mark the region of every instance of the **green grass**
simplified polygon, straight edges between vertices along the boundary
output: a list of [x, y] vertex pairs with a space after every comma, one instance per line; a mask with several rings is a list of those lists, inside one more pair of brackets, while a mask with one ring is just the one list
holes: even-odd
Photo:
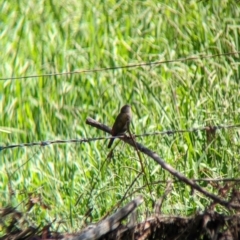
[[[1, 1], [0, 8], [2, 13], [0, 17], [0, 78], [29, 76], [80, 70], [119, 66], [144, 62], [170, 60], [194, 56], [220, 54], [239, 50], [240, 9], [236, 1], [185, 1], [87, 1], [71, 1], [67, 4], [63, 1]], [[239, 124], [239, 84], [240, 72], [238, 55], [231, 55], [132, 68], [69, 75], [32, 78], [0, 81], [0, 145], [48, 140], [108, 136], [84, 123], [88, 116], [111, 126], [121, 106], [127, 103], [131, 104], [134, 113], [132, 131], [137, 134], [173, 129], [184, 129], [209, 125]], [[120, 200], [141, 169], [136, 151], [121, 142], [114, 151], [114, 159], [103, 164], [109, 152], [106, 140], [94, 142], [79, 144], [66, 144], [5, 150], [0, 153], [0, 192], [2, 197], [0, 207], [11, 205], [25, 212], [30, 193], [41, 196], [43, 203], [50, 208], [45, 210], [38, 204], [29, 211], [29, 218], [37, 224], [44, 224], [55, 219], [65, 222], [59, 226], [62, 231], [74, 231], [84, 226], [85, 214], [89, 208], [93, 208], [89, 222], [96, 222], [112, 207]], [[152, 136], [136, 139], [140, 142], [156, 152], [176, 169], [190, 178], [200, 178], [237, 177], [239, 173], [239, 155], [237, 143], [239, 142], [239, 129], [217, 131], [217, 137], [206, 152], [207, 141], [205, 132], [187, 133], [170, 136]], [[145, 204], [141, 208], [143, 212], [152, 210], [152, 200], [157, 200], [165, 191], [165, 184], [152, 184], [160, 180], [166, 180], [172, 177], [149, 158], [144, 156], [145, 170], [152, 189], [152, 197], [147, 187], [142, 188], [146, 183], [146, 178], [141, 176], [130, 191], [126, 202], [130, 201], [132, 197], [141, 194], [145, 196]], [[181, 183], [175, 183], [172, 192], [164, 203], [162, 212], [168, 214], [191, 215], [197, 210], [203, 210], [211, 201], [198, 193], [192, 196], [189, 187]], [[206, 184], [199, 183], [213, 193], [217, 194], [217, 189]], [[9, 183], [14, 194], [10, 194]], [[219, 206], [218, 211], [225, 210]]]

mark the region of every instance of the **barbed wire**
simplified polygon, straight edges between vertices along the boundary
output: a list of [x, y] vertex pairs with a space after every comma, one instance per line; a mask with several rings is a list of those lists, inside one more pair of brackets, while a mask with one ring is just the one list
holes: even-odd
[[122, 66], [109, 67], [103, 68], [91, 69], [79, 70], [67, 72], [57, 73], [53, 73], [38, 75], [34, 75], [18, 77], [12, 77], [0, 78], [0, 81], [9, 80], [17, 80], [32, 78], [48, 77], [55, 76], [71, 75], [74, 74], [91, 73], [105, 71], [115, 70], [119, 69], [134, 68], [138, 67], [147, 66], [159, 65], [167, 63], [180, 62], [194, 60], [212, 58], [225, 56], [239, 54], [240, 52], [240, 51], [235, 51], [237, 52], [231, 52], [218, 54], [208, 55], [202, 55], [189, 57], [171, 60], [165, 60], [150, 62], [144, 62], [135, 64], [131, 64]]
[[[48, 146], [54, 144], [78, 143], [85, 143], [94, 141], [119, 138], [119, 136], [110, 136], [108, 137], [102, 137], [86, 138], [78, 139], [58, 140], [47, 140], [38, 142], [24, 143], [16, 144], [12, 144], [5, 146], [0, 146], [0, 151], [8, 149], [19, 148], [37, 146], [43, 146], [41, 147]], [[200, 131], [206, 131], [215, 132], [216, 130], [225, 129], [236, 128], [240, 128], [240, 124], [237, 124], [233, 125], [228, 125], [208, 126], [202, 127], [189, 129], [181, 130], [167, 130], [158, 132], [148, 133], [138, 134], [134, 135], [135, 138], [140, 137], [152, 136], [157, 135], [171, 135], [175, 134], [188, 133]]]

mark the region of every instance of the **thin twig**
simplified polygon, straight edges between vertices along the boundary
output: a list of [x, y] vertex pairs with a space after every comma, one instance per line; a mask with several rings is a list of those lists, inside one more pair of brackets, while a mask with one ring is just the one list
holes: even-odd
[[101, 219], [101, 220], [106, 218], [109, 214], [110, 213], [115, 209], [119, 207], [126, 198], [127, 194], [137, 180], [142, 173], [141, 171], [135, 178], [130, 185], [121, 199], [121, 200], [110, 209], [108, 211]]
[[142, 158], [140, 153], [138, 149], [134, 138], [132, 134], [131, 133], [129, 126], [128, 127], [128, 131], [132, 141], [133, 141], [133, 142], [135, 146], [136, 151], [138, 155], [142, 171], [144, 174], [144, 176], [146, 180], [149, 191], [152, 198], [153, 201], [153, 199], [152, 193], [149, 182], [148, 181], [146, 173], [144, 167]]

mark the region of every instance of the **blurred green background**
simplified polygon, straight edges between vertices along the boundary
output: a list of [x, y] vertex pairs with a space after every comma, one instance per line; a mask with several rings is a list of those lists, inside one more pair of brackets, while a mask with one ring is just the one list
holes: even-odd
[[[238, 54], [216, 57], [200, 58], [200, 56], [213, 55], [239, 51], [240, 42], [240, 10], [238, 1], [185, 1], [169, 0], [129, 1], [125, 0], [65, 1], [50, 0], [34, 1], [0, 1], [0, 133], [0, 145], [50, 140], [109, 136], [85, 123], [85, 119], [89, 116], [111, 127], [121, 106], [127, 103], [132, 106], [133, 116], [132, 132], [136, 134], [148, 133], [170, 129], [175, 130], [214, 125], [239, 124], [240, 100], [239, 82], [240, 72]], [[134, 149], [120, 142], [114, 150], [114, 159], [106, 160], [109, 151], [106, 140], [81, 144], [61, 144], [42, 147], [37, 146], [0, 151], [0, 186], [1, 198], [0, 207], [11, 205], [24, 212], [28, 211], [28, 216], [35, 224], [44, 224], [56, 218], [55, 226], [62, 222], [60, 229], [64, 231], [81, 229], [86, 223], [97, 221], [121, 200], [128, 188], [142, 169], [137, 154]], [[163, 159], [189, 178], [210, 178], [239, 177], [239, 128], [218, 130], [213, 138], [213, 142], [207, 142], [205, 131], [172, 135], [142, 137], [136, 140], [158, 153]], [[141, 193], [145, 200], [139, 216], [145, 220], [147, 210], [151, 212], [153, 203], [163, 195], [166, 185], [163, 181], [174, 178], [150, 159], [143, 156], [146, 176], [141, 175], [129, 191], [124, 204]], [[211, 201], [198, 193], [191, 195], [191, 189], [183, 184], [176, 182], [161, 211], [165, 214], [191, 215], [198, 210], [203, 210]], [[194, 56], [199, 59], [138, 67], [56, 76], [42, 76], [47, 74], [121, 66], [167, 60], [175, 60]], [[31, 210], [26, 210], [31, 196], [42, 198]], [[208, 184], [199, 184], [217, 195], [219, 190]], [[11, 77], [40, 76], [12, 80]], [[84, 215], [92, 207], [89, 219]], [[146, 185], [146, 178], [151, 187], [151, 192]], [[218, 211], [225, 211], [219, 206]]]

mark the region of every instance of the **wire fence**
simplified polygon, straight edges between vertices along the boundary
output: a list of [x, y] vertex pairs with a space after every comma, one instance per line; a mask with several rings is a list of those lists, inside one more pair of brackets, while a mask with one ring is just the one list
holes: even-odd
[[226, 56], [235, 55], [239, 57], [238, 55], [240, 51], [234, 51], [236, 52], [231, 52], [218, 54], [208, 55], [202, 55], [194, 56], [183, 58], [171, 60], [162, 60], [151, 62], [147, 62], [132, 64], [127, 64], [129, 65], [111, 67], [92, 69], [78, 70], [66, 72], [58, 73], [50, 73], [38, 75], [11, 77], [0, 78], [0, 81], [11, 80], [17, 80], [33, 78], [49, 77], [56, 76], [71, 75], [75, 74], [92, 73], [104, 71], [116, 70], [121, 69], [134, 68], [148, 66], [157, 66], [162, 64], [178, 62], [191, 61], [195, 61], [195, 60], [211, 58], [222, 57]]
[[[15, 144], [11, 144], [4, 146], [0, 146], [0, 151], [6, 150], [7, 149], [20, 148], [38, 146], [45, 147], [43, 146], [48, 146], [54, 144], [58, 144], [79, 143], [85, 143], [95, 141], [104, 140], [114, 138], [119, 138], [117, 137], [109, 136], [111, 137], [98, 137], [88, 138], [76, 139], [56, 140], [46, 140], [38, 142], [23, 143]], [[200, 131], [204, 131], [212, 133], [214, 133], [218, 130], [225, 129], [229, 129], [240, 128], [240, 124], [236, 124], [234, 125], [226, 125], [208, 126], [196, 128], [181, 130], [167, 130], [158, 132], [148, 133], [139, 134], [133, 135], [136, 137], [134, 138], [141, 137], [151, 136], [162, 135], [170, 135], [188, 133], [192, 133]]]
[[[88, 73], [92, 73], [96, 72], [113, 70], [129, 68], [133, 68], [147, 66], [155, 66], [167, 63], [180, 62], [202, 59], [221, 57], [225, 56], [235, 55], [239, 57], [238, 55], [240, 51], [236, 51], [234, 52], [230, 52], [218, 54], [210, 55], [201, 55], [183, 58], [172, 60], [167, 60], [151, 62], [146, 62], [134, 64], [131, 64], [123, 66], [119, 66], [103, 68], [83, 70], [79, 70], [67, 72], [57, 73], [52, 73], [39, 75], [35, 75], [18, 77], [12, 77], [0, 78], [0, 81], [23, 79], [34, 78], [46, 77], [57, 76], [77, 74]], [[28, 147], [37, 146], [43, 146], [41, 147], [47, 146], [53, 144], [79, 143], [89, 142], [113, 138], [117, 137], [95, 137], [93, 138], [72, 139], [62, 140], [46, 140], [38, 142], [23, 143], [15, 144], [10, 144], [6, 146], [0, 146], [0, 151], [8, 149]], [[240, 128], [240, 123], [235, 125], [230, 125], [226, 126], [222, 125], [216, 126], [208, 126], [199, 128], [195, 128], [183, 130], [168, 130], [159, 132], [139, 134], [134, 137], [141, 137], [157, 135], [169, 135], [173, 134], [190, 132], [205, 131], [215, 132], [217, 129], [230, 128]]]

